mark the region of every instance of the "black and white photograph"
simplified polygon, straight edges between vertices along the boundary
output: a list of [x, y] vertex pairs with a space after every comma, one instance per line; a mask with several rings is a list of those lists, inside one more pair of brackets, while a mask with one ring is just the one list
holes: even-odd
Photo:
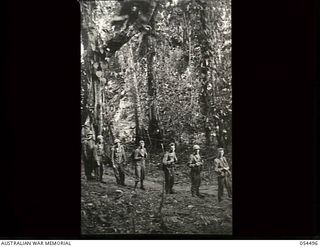
[[81, 57], [81, 234], [105, 236], [119, 234], [185, 234], [232, 235], [232, 82], [231, 53], [232, 49], [231, 0], [79, 0], [81, 15], [80, 31]]

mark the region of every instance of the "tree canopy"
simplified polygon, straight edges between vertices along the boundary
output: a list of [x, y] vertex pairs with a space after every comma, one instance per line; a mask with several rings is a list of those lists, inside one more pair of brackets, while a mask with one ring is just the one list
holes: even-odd
[[173, 141], [183, 143], [203, 142], [228, 147], [231, 143], [232, 90], [231, 83], [231, 0], [220, 1], [184, 0], [163, 1], [159, 0], [126, 0], [122, 1], [80, 1], [82, 14], [81, 31], [82, 98], [81, 107], [83, 122], [89, 121], [95, 132], [108, 136], [111, 142], [114, 135], [130, 142], [143, 138], [152, 146], [157, 147], [159, 143]]

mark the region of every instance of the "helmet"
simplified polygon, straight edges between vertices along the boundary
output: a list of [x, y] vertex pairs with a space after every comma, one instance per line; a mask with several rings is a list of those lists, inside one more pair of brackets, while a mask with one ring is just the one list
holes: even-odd
[[195, 150], [200, 150], [200, 146], [198, 145], [194, 145], [193, 148]]
[[103, 136], [102, 135], [98, 135], [97, 138], [97, 140], [102, 140], [103, 138]]
[[217, 149], [218, 152], [223, 151], [224, 151], [224, 149], [220, 147], [220, 148]]
[[93, 135], [93, 133], [94, 132], [90, 131], [86, 134], [89, 135]]
[[119, 139], [115, 139], [114, 142], [115, 143], [120, 143], [120, 140]]

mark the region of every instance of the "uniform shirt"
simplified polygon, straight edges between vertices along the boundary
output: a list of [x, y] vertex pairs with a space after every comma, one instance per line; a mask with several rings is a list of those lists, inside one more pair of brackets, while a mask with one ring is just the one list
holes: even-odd
[[96, 158], [96, 153], [95, 142], [91, 139], [87, 140], [85, 140], [83, 144], [83, 148], [84, 156], [86, 159]]
[[172, 151], [168, 151], [170, 152], [166, 152], [163, 159], [163, 164], [167, 166], [168, 167], [173, 166], [177, 161], [176, 153]]
[[136, 165], [140, 165], [144, 166], [145, 164], [145, 160], [147, 156], [147, 153], [145, 148], [140, 148], [140, 147], [136, 149], [134, 153], [134, 159], [136, 163]]
[[201, 156], [198, 154], [191, 154], [189, 160], [189, 166], [193, 167], [194, 166], [201, 166], [202, 164]]
[[126, 157], [125, 153], [124, 148], [121, 144], [119, 147], [117, 146], [112, 147], [112, 156], [111, 154], [112, 159], [112, 163], [118, 163], [118, 164], [126, 162]]
[[98, 143], [97, 142], [96, 147], [97, 158], [99, 162], [103, 162], [103, 160], [106, 156], [106, 151], [104, 143]]
[[221, 157], [223, 158], [216, 158], [214, 161], [214, 163], [215, 169], [214, 169], [217, 174], [220, 175], [224, 176], [226, 171], [223, 169], [227, 169], [229, 172], [226, 173], [230, 173], [229, 168], [228, 162], [227, 161], [225, 157]]

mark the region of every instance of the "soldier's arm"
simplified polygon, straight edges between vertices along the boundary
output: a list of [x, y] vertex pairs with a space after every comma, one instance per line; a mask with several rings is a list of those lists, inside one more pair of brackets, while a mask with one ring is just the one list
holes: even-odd
[[219, 165], [219, 162], [216, 158], [214, 161], [214, 171], [219, 174], [221, 174], [222, 169], [221, 169]]
[[162, 161], [164, 165], [167, 165], [168, 163], [167, 158], [168, 160], [168, 155], [167, 151], [164, 155], [163, 160]]
[[134, 153], [134, 160], [141, 160], [141, 158], [139, 154], [140, 154], [138, 150], [136, 149]]
[[190, 166], [188, 167], [192, 167], [195, 165], [193, 164], [194, 158], [193, 154], [191, 154], [189, 160], [188, 165]]
[[224, 156], [224, 160], [226, 164], [226, 168], [224, 169], [229, 170], [230, 170], [229, 163], [228, 163], [226, 158]]
[[198, 163], [199, 166], [202, 166], [203, 165], [203, 161], [201, 157], [200, 156], [200, 161]]

